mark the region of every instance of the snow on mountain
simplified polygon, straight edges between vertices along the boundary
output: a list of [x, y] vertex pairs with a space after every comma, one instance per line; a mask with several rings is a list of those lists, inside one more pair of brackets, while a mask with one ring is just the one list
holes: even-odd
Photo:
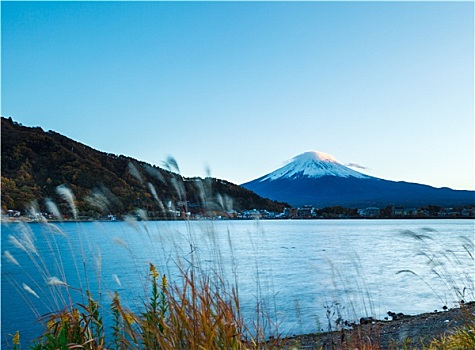
[[353, 170], [339, 163], [336, 158], [329, 154], [322, 152], [314, 151], [310, 151], [301, 154], [293, 158], [289, 163], [258, 180], [261, 182], [269, 180], [286, 179], [294, 179], [302, 177], [311, 178], [319, 178], [325, 176], [333, 176], [345, 178], [353, 177], [356, 178], [371, 178], [371, 177]]
[[391, 205], [410, 207], [417, 207], [431, 204], [443, 206], [473, 205], [475, 201], [475, 191], [458, 191], [447, 188], [435, 188], [425, 185], [401, 181], [397, 182], [364, 175], [341, 164], [332, 156], [326, 153], [313, 151], [304, 153], [295, 157], [287, 164], [279, 169], [261, 177], [243, 184], [241, 186], [258, 194], [263, 197], [288, 203], [296, 207], [304, 205], [312, 205], [317, 207], [334, 206], [342, 206], [356, 208], [372, 207], [376, 206], [381, 208]]

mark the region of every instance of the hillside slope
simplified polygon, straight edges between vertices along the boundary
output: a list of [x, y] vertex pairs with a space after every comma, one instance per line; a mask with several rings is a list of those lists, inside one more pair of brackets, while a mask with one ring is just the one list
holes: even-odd
[[122, 214], [133, 212], [137, 209], [143, 209], [153, 216], [164, 217], [169, 207], [175, 207], [178, 201], [188, 203], [188, 210], [198, 212], [209, 210], [221, 211], [259, 208], [274, 211], [282, 211], [284, 204], [265, 199], [250, 191], [226, 181], [212, 178], [186, 178], [167, 170], [128, 157], [101, 152], [52, 131], [45, 132], [39, 127], [26, 127], [9, 119], [1, 117], [1, 126], [2, 210], [12, 209], [23, 210], [35, 202], [41, 211], [46, 211], [45, 199], [50, 198], [59, 208], [62, 213], [70, 213], [70, 208], [64, 199], [58, 194], [57, 187], [64, 184], [74, 193], [80, 214], [96, 217], [105, 213]]

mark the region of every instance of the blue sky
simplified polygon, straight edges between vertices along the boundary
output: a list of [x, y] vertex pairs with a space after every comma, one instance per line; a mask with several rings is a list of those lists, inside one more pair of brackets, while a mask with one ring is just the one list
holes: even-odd
[[332, 154], [344, 164], [356, 163], [369, 169], [355, 169], [370, 175], [392, 180], [401, 180], [457, 189], [474, 189], [474, 2], [111, 2], [2, 2], [2, 114], [28, 126], [40, 126], [45, 130], [53, 130], [102, 151], [130, 156], [159, 166], [170, 155], [176, 159], [184, 176], [204, 176], [208, 167], [212, 176], [240, 184], [259, 177], [283, 165], [285, 161], [308, 150], [317, 150]]

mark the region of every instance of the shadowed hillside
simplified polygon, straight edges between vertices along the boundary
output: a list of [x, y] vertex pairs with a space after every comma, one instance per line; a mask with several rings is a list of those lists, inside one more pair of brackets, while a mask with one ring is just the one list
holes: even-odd
[[58, 193], [57, 187], [63, 185], [71, 189], [76, 197], [79, 214], [94, 217], [110, 213], [119, 215], [133, 212], [137, 209], [145, 209], [151, 217], [163, 217], [169, 215], [168, 208], [184, 209], [196, 213], [204, 213], [210, 210], [218, 212], [222, 212], [233, 209], [238, 210], [257, 208], [273, 211], [281, 211], [285, 204], [265, 199], [252, 192], [232, 183], [214, 178], [185, 178], [173, 172], [175, 164], [172, 158], [166, 165], [171, 169], [167, 170], [128, 157], [101, 152], [52, 131], [45, 132], [39, 127], [26, 127], [9, 119], [1, 117], [1, 148], [2, 210], [12, 209], [23, 210], [36, 202], [37, 209], [47, 211], [45, 200], [49, 198], [58, 205], [62, 214], [67, 213], [71, 209]]

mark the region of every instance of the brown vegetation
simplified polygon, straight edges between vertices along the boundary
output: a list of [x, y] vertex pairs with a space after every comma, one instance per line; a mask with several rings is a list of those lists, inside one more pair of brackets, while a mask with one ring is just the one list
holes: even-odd
[[[76, 203], [79, 215], [97, 218], [102, 215], [112, 213], [116, 215], [131, 213], [138, 208], [145, 210], [151, 217], [164, 217], [168, 215], [164, 210], [170, 200], [174, 208], [177, 202], [186, 202], [194, 205], [186, 210], [202, 213], [206, 210], [225, 211], [227, 206], [237, 210], [258, 208], [281, 212], [286, 204], [265, 199], [250, 191], [229, 182], [213, 178], [185, 178], [178, 174], [179, 170], [175, 161], [171, 158], [160, 168], [129, 157], [101, 152], [52, 131], [45, 132], [39, 127], [26, 127], [9, 119], [1, 117], [1, 125], [2, 149], [1, 147], [2, 185], [1, 201], [3, 210], [11, 209], [24, 210], [30, 207], [32, 202], [37, 204], [37, 210], [47, 211], [44, 201], [48, 197], [58, 204], [61, 212], [66, 213], [69, 207], [57, 192], [57, 186], [65, 185], [72, 190], [76, 197]], [[207, 202], [203, 202], [200, 192], [201, 187], [208, 189]]]

